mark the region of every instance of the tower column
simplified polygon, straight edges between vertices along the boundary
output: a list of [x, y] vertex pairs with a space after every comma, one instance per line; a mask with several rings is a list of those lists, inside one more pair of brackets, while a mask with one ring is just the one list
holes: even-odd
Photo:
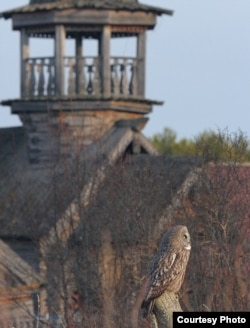
[[56, 95], [59, 96], [64, 95], [64, 65], [65, 45], [65, 27], [62, 25], [57, 25], [56, 27], [55, 40], [55, 75], [56, 91]]
[[81, 64], [82, 60], [82, 55], [83, 57], [82, 50], [82, 37], [81, 35], [77, 35], [76, 39], [75, 48], [76, 66], [76, 72], [75, 70], [76, 76], [76, 94], [79, 94], [83, 91], [81, 90], [80, 89], [81, 81], [80, 81], [82, 73], [82, 71], [80, 71], [84, 69]]
[[21, 64], [20, 62], [21, 71], [20, 69], [21, 74], [20, 78], [21, 84], [21, 88], [20, 93], [21, 91], [21, 97], [29, 96], [28, 95], [28, 91], [29, 93], [28, 87], [28, 83], [26, 73], [26, 59], [30, 58], [29, 57], [29, 39], [28, 34], [25, 28], [24, 28], [19, 32], [21, 33], [20, 48], [20, 52]]
[[144, 96], [145, 92], [145, 71], [146, 51], [146, 31], [142, 31], [144, 32], [139, 33], [137, 37], [137, 52], [138, 66], [137, 64], [138, 72], [138, 95], [140, 96]]
[[102, 88], [103, 96], [105, 97], [109, 97], [110, 95], [110, 45], [111, 31], [111, 27], [107, 25], [103, 27], [101, 39], [101, 48], [100, 46], [101, 52], [101, 66], [102, 84], [103, 82]]

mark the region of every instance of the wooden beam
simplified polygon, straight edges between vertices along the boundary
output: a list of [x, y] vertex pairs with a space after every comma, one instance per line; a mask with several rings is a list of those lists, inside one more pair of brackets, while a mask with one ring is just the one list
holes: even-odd
[[57, 27], [56, 25], [55, 44], [55, 70], [56, 90], [56, 94], [61, 97], [64, 93], [64, 65], [65, 45], [65, 29], [63, 25], [58, 25]]
[[13, 24], [13, 29], [18, 30], [23, 27], [42, 26], [46, 26], [58, 24], [71, 24], [76, 25], [76, 24], [93, 26], [102, 25], [125, 25], [129, 26], [133, 25], [138, 26], [145, 26], [149, 29], [153, 29], [156, 23], [156, 18], [157, 14], [153, 13], [140, 11], [136, 12], [125, 10], [115, 11], [117, 10], [102, 10], [86, 9], [82, 10], [78, 8], [76, 9], [69, 9], [60, 11], [40, 12], [24, 13], [20, 14], [16, 14], [12, 16]]
[[111, 27], [107, 25], [103, 27], [103, 28], [101, 40], [101, 70], [102, 88], [102, 92], [105, 97], [109, 97], [110, 95], [110, 45], [111, 31]]
[[60, 111], [82, 111], [82, 110], [86, 111], [91, 110], [89, 111], [111, 110], [118, 111], [135, 113], [146, 114], [152, 111], [152, 104], [159, 104], [156, 102], [133, 102], [133, 100], [129, 101], [102, 101], [97, 99], [96, 101], [81, 100], [71, 101], [73, 100], [63, 101], [32, 101], [24, 102], [26, 101], [18, 102], [13, 102], [11, 105], [13, 114], [19, 113], [34, 112], [45, 112], [57, 110]]
[[28, 88], [26, 72], [26, 60], [29, 56], [29, 38], [27, 32], [25, 28], [22, 28], [20, 32], [20, 59], [21, 77], [20, 75], [21, 88], [20, 92], [21, 94], [21, 98], [22, 98], [28, 95]]
[[82, 52], [82, 39], [81, 35], [77, 35], [76, 40], [75, 48], [76, 64], [76, 94], [79, 94], [80, 92], [80, 76], [81, 78], [80, 70], [84, 68], [81, 67], [81, 59], [83, 55]]
[[140, 96], [144, 96], [145, 94], [145, 76], [146, 76], [145, 72], [146, 52], [146, 32], [145, 30], [137, 35], [137, 54], [138, 64], [137, 68], [138, 72], [138, 95]]
[[28, 285], [32, 285], [35, 284], [36, 288], [38, 283], [39, 285], [42, 281], [40, 275], [28, 264], [11, 249], [7, 244], [0, 240], [0, 266], [4, 268], [10, 272], [13, 276], [14, 277], [20, 281], [20, 283], [24, 283]]

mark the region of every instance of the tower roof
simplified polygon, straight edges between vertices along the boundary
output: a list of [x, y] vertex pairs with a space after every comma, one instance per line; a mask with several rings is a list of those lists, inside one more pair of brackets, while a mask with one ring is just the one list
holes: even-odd
[[172, 15], [174, 11], [158, 7], [145, 5], [140, 3], [136, 0], [87, 0], [30, 0], [30, 4], [0, 13], [0, 18], [2, 17], [6, 19], [10, 18], [16, 14], [28, 13], [39, 12], [46, 12], [54, 10], [61, 10], [77, 8], [78, 9], [83, 9], [108, 10], [124, 10], [133, 12], [137, 11], [150, 12], [159, 15], [165, 14]]

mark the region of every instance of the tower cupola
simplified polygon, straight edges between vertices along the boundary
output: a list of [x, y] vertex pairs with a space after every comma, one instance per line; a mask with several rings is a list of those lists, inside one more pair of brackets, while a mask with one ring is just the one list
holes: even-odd
[[[156, 7], [144, 5], [135, 0], [63, 0], [59, 1], [47, 0], [31, 0], [28, 5], [1, 13], [1, 17], [6, 19], [11, 18], [13, 22], [13, 29], [20, 31], [20, 51], [21, 57], [20, 66], [20, 98], [1, 102], [5, 105], [11, 106], [12, 113], [18, 114], [26, 128], [29, 148], [29, 157], [31, 162], [35, 163], [48, 160], [51, 144], [55, 154], [68, 154], [74, 138], [81, 136], [81, 144], [88, 144], [97, 139], [117, 121], [124, 119], [130, 120], [140, 118], [152, 111], [152, 105], [162, 103], [145, 98], [146, 31], [154, 28], [156, 21], [156, 17], [163, 14], [172, 15], [172, 11]], [[32, 41], [47, 39], [52, 43], [52, 51], [48, 55], [32, 56]], [[127, 40], [132, 40], [134, 49], [131, 55], [124, 55], [117, 47], [117, 40], [126, 44]], [[94, 45], [92, 52], [88, 54], [88, 44], [90, 40]]]

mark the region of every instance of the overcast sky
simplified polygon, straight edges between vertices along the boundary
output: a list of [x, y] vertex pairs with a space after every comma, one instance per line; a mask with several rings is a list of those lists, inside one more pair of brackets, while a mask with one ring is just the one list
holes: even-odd
[[[146, 94], [147, 98], [164, 101], [164, 106], [155, 106], [149, 122], [143, 132], [147, 136], [151, 136], [156, 133], [161, 132], [165, 127], [169, 127], [176, 131], [179, 138], [186, 137], [190, 139], [206, 129], [217, 130], [227, 128], [233, 132], [240, 129], [250, 137], [250, 0], [145, 0], [140, 2], [175, 10], [174, 16], [159, 16], [156, 28], [148, 33]], [[19, 33], [11, 30], [11, 21], [0, 19], [0, 100], [19, 97]], [[16, 116], [10, 114], [9, 108], [0, 106], [0, 127], [21, 125]], [[12, 0], [6, 1], [0, 0], [0, 11], [27, 4], [29, 0]]]

